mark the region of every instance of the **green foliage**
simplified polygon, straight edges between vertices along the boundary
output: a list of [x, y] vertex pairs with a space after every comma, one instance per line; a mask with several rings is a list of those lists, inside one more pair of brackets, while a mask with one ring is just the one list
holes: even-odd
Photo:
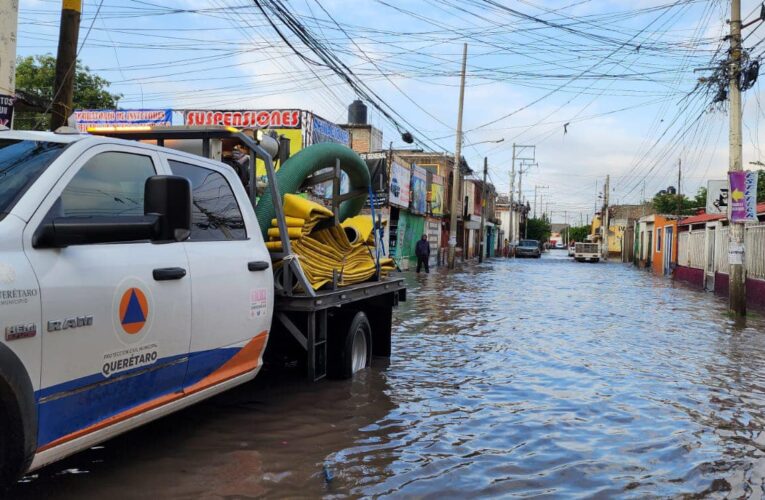
[[531, 239], [538, 240], [542, 242], [549, 240], [551, 233], [551, 226], [549, 221], [544, 218], [539, 219], [533, 218], [529, 218], [527, 221], [527, 239]]
[[652, 204], [655, 211], [660, 214], [673, 214], [688, 215], [692, 215], [696, 213], [698, 209], [706, 207], [706, 188], [701, 187], [693, 199], [689, 199], [685, 195], [681, 195], [665, 193], [659, 193], [652, 199]]
[[569, 242], [582, 242], [586, 241], [586, 237], [591, 233], [591, 226], [587, 225], [582, 226], [573, 226], [568, 229], [569, 238]]
[[694, 199], [694, 205], [698, 208], [702, 208], [706, 207], [707, 187], [700, 187], [698, 190], [696, 195]]
[[765, 170], [760, 169], [758, 170], [757, 201], [760, 202], [765, 202]]
[[[54, 95], [55, 73], [56, 59], [51, 54], [22, 57], [17, 58], [16, 75], [16, 86], [17, 90], [43, 106], [49, 107]], [[109, 82], [99, 76], [92, 73], [88, 67], [83, 65], [78, 61], [76, 67], [73, 102], [74, 109], [115, 109], [121, 95], [108, 92]], [[25, 112], [17, 114], [14, 120], [14, 126], [18, 129], [34, 129], [43, 130], [48, 128], [50, 117], [40, 113]]]

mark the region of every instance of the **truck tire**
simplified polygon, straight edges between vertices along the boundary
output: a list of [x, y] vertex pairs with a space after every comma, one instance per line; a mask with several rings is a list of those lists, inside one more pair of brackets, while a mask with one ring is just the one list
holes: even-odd
[[0, 429], [4, 429], [0, 436], [0, 494], [17, 480], [22, 473], [22, 469], [25, 465], [23, 443], [23, 439], [21, 436], [21, 430], [18, 426], [13, 424], [13, 420], [9, 417], [5, 408], [0, 408]]
[[372, 330], [366, 314], [360, 311], [353, 315], [351, 321], [347, 323], [348, 327], [333, 344], [331, 363], [332, 369], [330, 371], [334, 378], [349, 379], [357, 372], [370, 366], [372, 357]]

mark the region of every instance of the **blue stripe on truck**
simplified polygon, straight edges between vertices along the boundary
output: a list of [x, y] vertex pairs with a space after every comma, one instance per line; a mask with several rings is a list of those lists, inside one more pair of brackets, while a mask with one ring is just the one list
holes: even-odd
[[236, 354], [241, 348], [225, 348], [193, 353], [188, 356], [188, 362], [180, 355], [162, 358], [151, 366], [130, 370], [108, 378], [100, 373], [69, 381], [37, 391], [35, 395], [38, 403], [38, 448], [79, 430], [151, 400], [180, 390], [196, 383], [213, 372]]

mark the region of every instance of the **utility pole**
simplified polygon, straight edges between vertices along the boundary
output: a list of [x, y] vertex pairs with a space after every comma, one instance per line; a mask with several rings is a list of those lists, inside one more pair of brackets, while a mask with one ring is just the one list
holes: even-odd
[[[534, 190], [534, 201], [533, 212], [534, 218], [537, 218], [537, 190], [548, 189], [549, 189], [549, 186], [545, 186], [535, 185]], [[540, 197], [541, 199], [541, 195], [540, 193]]]
[[52, 108], [51, 131], [67, 124], [68, 118], [72, 112], [73, 102], [74, 82], [76, 70], [77, 47], [80, 22], [82, 0], [62, 0], [62, 8], [60, 24], [59, 41], [55, 72], [55, 81]]
[[509, 199], [510, 205], [510, 219], [509, 240], [511, 245], [515, 245], [515, 216], [514, 201], [515, 179], [515, 170], [516, 148], [516, 144], [513, 142], [512, 163], [510, 178], [510, 195]]
[[[730, 112], [729, 153], [729, 172], [739, 172], [743, 170], [742, 161], [742, 123], [741, 94], [738, 84], [741, 67], [742, 50], [741, 29], [741, 9], [740, 0], [731, 0], [729, 79]], [[731, 221], [729, 232], [729, 309], [737, 319], [743, 319], [746, 314], [746, 296], [744, 260], [745, 253], [744, 242], [744, 223]], [[728, 214], [730, 220], [730, 207]]]
[[4, 34], [0, 39], [0, 107], [8, 107], [7, 113], [2, 114], [9, 115], [8, 122], [0, 115], [0, 124], [12, 128], [12, 104], [15, 93], [15, 75], [16, 47], [18, 20], [18, 8], [19, 4], [17, 0], [3, 2], [0, 8], [0, 33]]
[[677, 194], [677, 216], [679, 221], [682, 210], [682, 202], [681, 185], [682, 175], [681, 158], [678, 158], [678, 171]]
[[484, 237], [484, 228], [486, 213], [486, 197], [487, 193], [486, 184], [488, 165], [487, 156], [484, 160], [483, 178], [481, 204], [481, 219], [479, 231], [479, 263], [483, 262], [483, 257], [485, 249]]
[[465, 84], [467, 49], [466, 42], [463, 46], [463, 52], [460, 89], [458, 111], [456, 134], [455, 155], [453, 170], [453, 177], [452, 194], [450, 218], [450, 228], [448, 258], [448, 269], [454, 269], [457, 237], [457, 202], [461, 192], [462, 177], [461, 172], [462, 125]]
[[604, 201], [603, 210], [601, 218], [603, 234], [602, 249], [603, 259], [607, 261], [609, 250], [608, 245], [609, 219], [609, 202], [610, 180], [610, 175], [607, 175], [604, 188]]

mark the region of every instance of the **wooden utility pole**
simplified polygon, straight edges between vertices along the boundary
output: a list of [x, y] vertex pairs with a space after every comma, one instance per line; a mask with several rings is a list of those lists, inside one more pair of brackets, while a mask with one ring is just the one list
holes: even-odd
[[[740, 0], [731, 0], [730, 36], [729, 83], [730, 107], [729, 159], [729, 171], [734, 172], [739, 172], [743, 170], [742, 161], [742, 123], [741, 94], [738, 83], [741, 69], [742, 48], [741, 31], [741, 9]], [[729, 308], [736, 318], [744, 318], [746, 314], [746, 296], [744, 260], [744, 223], [731, 221], [729, 227]], [[730, 207], [728, 215], [730, 220]]]
[[457, 203], [460, 196], [462, 180], [461, 169], [462, 127], [463, 109], [465, 85], [467, 50], [466, 42], [463, 47], [463, 53], [457, 123], [456, 134], [455, 154], [453, 170], [453, 178], [450, 217], [450, 228], [448, 256], [448, 269], [454, 269], [457, 237]]
[[487, 157], [484, 158], [483, 180], [481, 202], [481, 219], [479, 231], [479, 236], [480, 240], [479, 247], [479, 263], [483, 262], [483, 258], [485, 246], [484, 240], [485, 238], [484, 231], [484, 227], [486, 215], [486, 200], [487, 192], [486, 185], [488, 165]]
[[60, 25], [59, 42], [56, 62], [54, 91], [52, 109], [51, 130], [55, 130], [59, 127], [67, 125], [68, 118], [73, 111], [73, 98], [76, 69], [77, 46], [81, 12], [81, 0], [63, 0]]

